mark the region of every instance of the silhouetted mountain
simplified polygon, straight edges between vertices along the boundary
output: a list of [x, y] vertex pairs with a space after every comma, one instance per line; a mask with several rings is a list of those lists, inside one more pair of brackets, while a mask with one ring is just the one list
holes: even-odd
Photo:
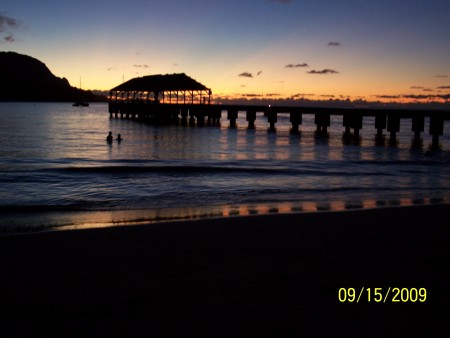
[[0, 101], [92, 101], [105, 101], [104, 97], [98, 96], [89, 91], [81, 90], [70, 85], [67, 79], [54, 76], [44, 63], [27, 55], [23, 55], [13, 52], [0, 52]]

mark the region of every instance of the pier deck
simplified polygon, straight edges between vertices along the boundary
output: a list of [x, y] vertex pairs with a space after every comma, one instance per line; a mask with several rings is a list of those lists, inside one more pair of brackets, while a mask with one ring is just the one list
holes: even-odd
[[331, 123], [331, 116], [343, 116], [344, 136], [358, 138], [363, 125], [363, 118], [368, 117], [375, 117], [375, 126], [378, 138], [382, 138], [384, 129], [388, 131], [390, 138], [390, 143], [395, 143], [397, 134], [400, 130], [400, 120], [405, 119], [412, 119], [412, 131], [414, 135], [414, 143], [419, 144], [421, 135], [425, 130], [425, 117], [430, 119], [428, 132], [432, 137], [432, 148], [439, 148], [439, 137], [443, 135], [444, 127], [444, 122], [450, 120], [450, 111], [442, 110], [385, 109], [355, 108], [337, 108], [248, 105], [195, 104], [163, 103], [156, 104], [152, 102], [138, 101], [114, 101], [109, 102], [110, 118], [124, 118], [156, 123], [171, 123], [185, 125], [205, 126], [206, 124], [214, 126], [219, 124], [224, 112], [231, 128], [235, 127], [239, 112], [245, 113], [249, 129], [255, 128], [255, 124], [257, 113], [265, 114], [270, 129], [274, 131], [279, 115], [289, 115], [293, 133], [298, 132], [303, 119], [303, 115], [314, 115], [317, 133], [326, 135]]

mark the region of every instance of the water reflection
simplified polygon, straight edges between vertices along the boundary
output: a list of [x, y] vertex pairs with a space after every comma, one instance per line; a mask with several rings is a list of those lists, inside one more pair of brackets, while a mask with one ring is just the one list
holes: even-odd
[[[419, 199], [402, 198], [400, 199], [378, 200], [334, 201], [329, 202], [289, 202], [258, 204], [254, 204], [235, 206], [231, 205], [210, 207], [206, 208], [197, 207], [187, 208], [171, 208], [158, 210], [107, 212], [102, 213], [98, 212], [90, 216], [85, 216], [84, 220], [76, 224], [58, 227], [59, 230], [70, 229], [91, 228], [109, 226], [144, 224], [164, 221], [185, 220], [191, 220], [205, 218], [258, 215], [312, 212], [340, 212], [348, 210], [369, 209], [383, 207], [404, 206], [425, 205], [449, 203], [450, 199], [440, 198], [429, 199], [425, 198]], [[96, 219], [92, 221], [87, 220], [92, 217]]]
[[33, 212], [18, 215], [12, 212], [0, 214], [0, 224], [9, 224], [0, 228], [0, 233], [58, 230], [68, 230], [149, 224], [157, 222], [180, 221], [211, 218], [292, 213], [327, 212], [339, 212], [362, 209], [368, 209], [384, 207], [393, 207], [450, 203], [450, 199], [437, 197], [438, 198], [408, 198], [376, 200], [335, 201], [327, 202], [313, 202], [309, 201], [299, 202], [288, 202], [239, 205], [210, 206], [206, 207], [190, 207], [170, 208], [151, 210], [133, 210], [111, 211], [79, 212], [64, 213], [54, 212], [43, 215], [39, 212], [39, 217]]

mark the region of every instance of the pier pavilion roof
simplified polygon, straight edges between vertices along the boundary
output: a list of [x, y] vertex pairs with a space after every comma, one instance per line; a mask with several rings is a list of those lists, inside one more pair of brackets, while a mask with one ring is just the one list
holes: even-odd
[[183, 73], [177, 74], [155, 75], [134, 78], [110, 90], [113, 91], [135, 91], [154, 92], [177, 91], [209, 91], [211, 90]]

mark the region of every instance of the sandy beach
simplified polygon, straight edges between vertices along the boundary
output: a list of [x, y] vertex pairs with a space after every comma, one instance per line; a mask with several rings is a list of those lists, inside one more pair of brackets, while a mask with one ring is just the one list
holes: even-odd
[[[448, 333], [450, 265], [450, 250], [449, 205], [382, 208], [365, 210], [234, 217], [87, 230], [51, 232], [0, 237], [1, 336], [119, 337], [336, 337], [435, 336], [434, 332]], [[357, 293], [353, 302], [339, 300], [340, 288], [354, 288]], [[414, 296], [413, 289], [425, 288], [427, 293], [425, 301], [405, 299]], [[393, 302], [395, 288], [409, 290], [409, 297], [397, 295], [398, 302]], [[375, 288], [380, 288], [385, 302], [375, 302]]]

